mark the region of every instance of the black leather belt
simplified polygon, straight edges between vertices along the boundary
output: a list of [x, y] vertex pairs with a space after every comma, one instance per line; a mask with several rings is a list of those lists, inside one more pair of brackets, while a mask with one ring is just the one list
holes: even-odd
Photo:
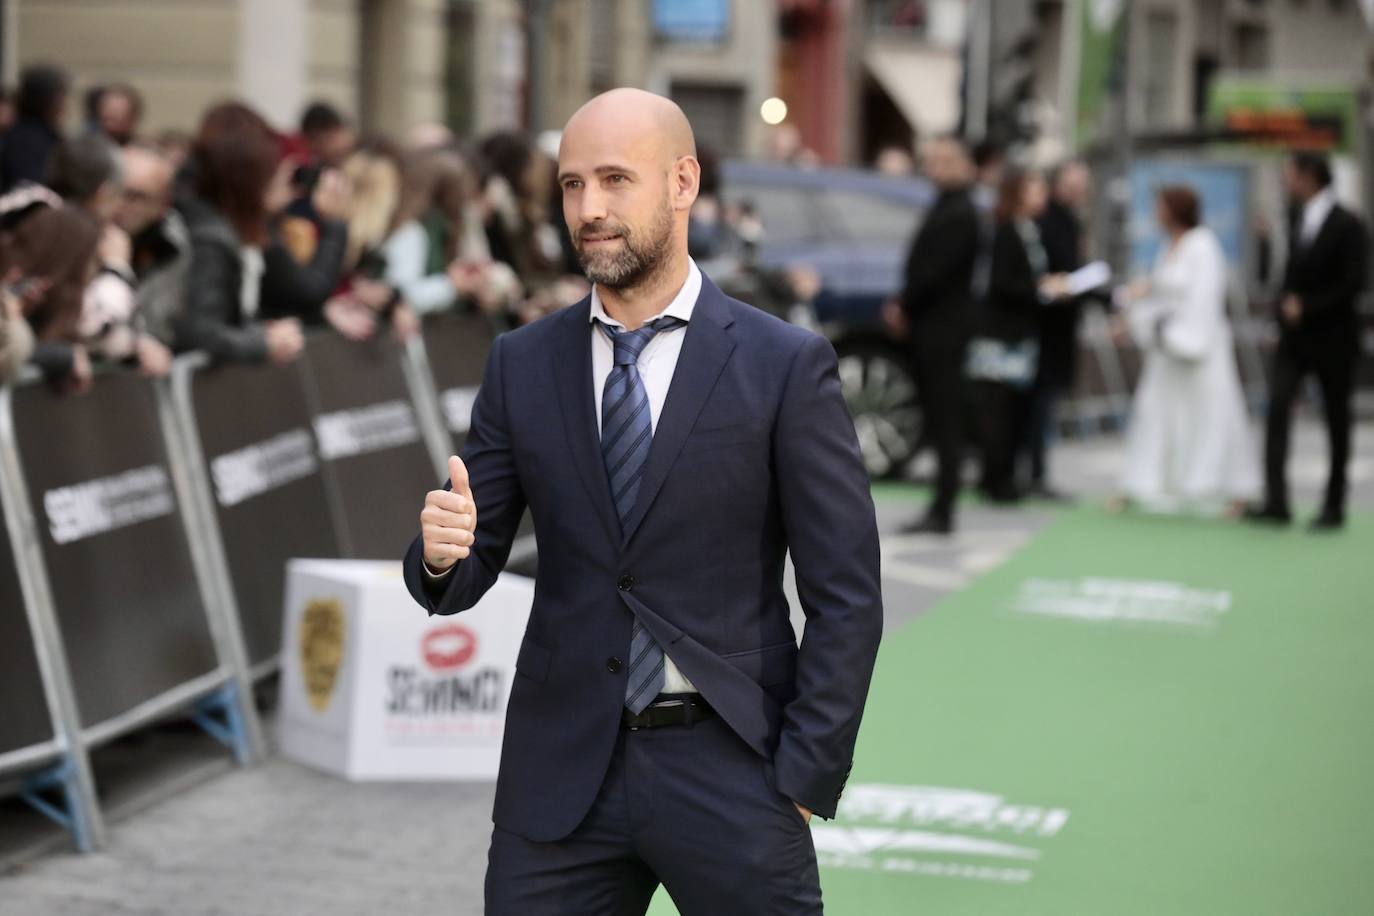
[[692, 726], [696, 723], [716, 716], [716, 712], [698, 693], [683, 694], [659, 694], [654, 701], [637, 715], [624, 708], [622, 715], [622, 725], [629, 730], [670, 726]]

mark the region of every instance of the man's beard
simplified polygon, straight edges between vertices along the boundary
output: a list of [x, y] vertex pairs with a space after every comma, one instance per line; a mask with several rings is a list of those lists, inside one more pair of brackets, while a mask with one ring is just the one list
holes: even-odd
[[[630, 289], [640, 285], [662, 268], [671, 247], [672, 217], [671, 207], [665, 205], [658, 217], [643, 233], [631, 230], [628, 226], [597, 223], [583, 227], [575, 241], [579, 261], [588, 280], [598, 285], [614, 290]], [[617, 251], [586, 250], [584, 239], [588, 236], [599, 236], [609, 234], [620, 235], [624, 243]]]

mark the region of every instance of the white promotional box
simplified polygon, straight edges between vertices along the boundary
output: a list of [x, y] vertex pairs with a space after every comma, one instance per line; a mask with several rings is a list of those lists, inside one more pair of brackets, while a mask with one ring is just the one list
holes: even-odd
[[503, 573], [476, 607], [453, 616], [430, 616], [408, 595], [399, 563], [387, 561], [292, 560], [288, 565], [281, 668], [280, 747], [285, 757], [354, 780], [494, 780], [497, 772], [507, 700], [511, 690], [515, 661], [533, 600], [533, 579]]

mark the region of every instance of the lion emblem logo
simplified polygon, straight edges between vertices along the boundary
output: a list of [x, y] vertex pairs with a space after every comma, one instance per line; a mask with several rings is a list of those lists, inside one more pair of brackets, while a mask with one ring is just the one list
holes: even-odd
[[323, 712], [331, 700], [339, 670], [343, 663], [345, 647], [345, 613], [341, 602], [335, 598], [309, 600], [301, 619], [299, 640], [303, 679], [310, 704], [316, 712]]

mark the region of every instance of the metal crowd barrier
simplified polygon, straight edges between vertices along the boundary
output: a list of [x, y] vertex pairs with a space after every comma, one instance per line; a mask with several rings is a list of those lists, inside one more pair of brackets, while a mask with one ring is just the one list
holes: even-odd
[[401, 555], [418, 530], [417, 481], [432, 481], [448, 456], [439, 454], [442, 435], [433, 428], [434, 418], [416, 409], [412, 389], [419, 381], [402, 366], [410, 348], [403, 349], [386, 336], [359, 343], [329, 333], [309, 337], [302, 359], [306, 397], [329, 492], [337, 537], [343, 557], [359, 559], [395, 559]]
[[4, 715], [0, 717], [0, 773], [55, 759], [62, 749], [53, 713], [44, 691], [44, 673], [34, 634], [34, 623], [24, 611], [28, 604], [25, 600], [20, 568], [16, 562], [8, 530], [0, 530], [0, 605], [11, 610], [0, 615], [0, 697], [23, 698], [31, 702], [6, 703]]
[[[61, 750], [60, 760], [31, 778], [23, 794], [34, 806], [72, 831], [79, 849], [98, 847], [104, 833], [88, 757], [90, 749], [173, 712], [186, 711], [245, 765], [261, 756], [264, 742], [251, 699], [240, 631], [230, 609], [217, 602], [208, 565], [205, 532], [193, 507], [190, 476], [169, 400], [159, 384], [132, 374], [103, 373], [89, 395], [62, 398], [32, 377], [0, 391], [0, 476], [7, 531], [47, 706]], [[61, 794], [55, 801], [44, 794], [52, 789]]]
[[89, 758], [90, 749], [171, 713], [187, 712], [246, 764], [262, 756], [264, 745], [252, 693], [253, 682], [278, 664], [286, 560], [295, 557], [398, 558], [417, 530], [417, 495], [446, 475], [447, 457], [464, 437], [473, 396], [494, 334], [483, 318], [455, 315], [426, 320], [423, 336], [401, 347], [387, 337], [357, 344], [331, 334], [311, 335], [301, 359], [288, 367], [213, 366], [203, 353], [181, 355], [164, 382], [121, 371], [102, 372], [89, 395], [58, 397], [32, 373], [0, 391], [0, 596], [14, 610], [0, 619], [0, 776], [23, 775], [21, 796], [71, 831], [80, 850], [98, 848], [105, 832]]
[[[390, 559], [400, 556], [416, 530], [416, 496], [446, 474], [446, 461], [454, 447], [440, 419], [439, 400], [423, 340], [417, 337], [402, 347], [386, 337], [358, 344], [329, 334], [311, 334], [303, 358], [288, 367], [212, 366], [205, 354], [186, 354], [175, 361], [171, 379], [172, 396], [186, 439], [202, 514], [207, 518], [221, 600], [237, 608], [255, 677], [274, 671], [281, 640], [281, 603], [285, 585], [285, 562], [293, 557]], [[462, 343], [457, 359], [476, 364], [461, 370], [479, 379], [492, 336], [484, 324], [475, 327], [458, 316], [437, 320], [447, 333], [443, 343]], [[439, 364], [447, 369], [456, 360], [447, 354]]]
[[[401, 348], [386, 338], [359, 345], [332, 335], [311, 335], [302, 359], [290, 367], [212, 366], [202, 353], [179, 357], [166, 383], [116, 371], [101, 374], [89, 395], [60, 398], [32, 374], [0, 391], [0, 502], [6, 522], [0, 541], [0, 596], [14, 610], [0, 620], [0, 775], [26, 774], [20, 794], [71, 831], [80, 850], [98, 848], [105, 833], [89, 760], [90, 749], [173, 712], [187, 712], [246, 763], [261, 756], [264, 744], [251, 693], [253, 680], [276, 666], [286, 560], [293, 556], [398, 558], [416, 530], [416, 496], [442, 473], [453, 448], [422, 341]], [[438, 323], [445, 383], [479, 379], [492, 332], [459, 318]]]
[[[493, 327], [484, 316], [477, 314], [447, 314], [431, 317], [425, 321], [423, 329], [424, 346], [420, 353], [433, 353], [436, 358], [431, 360], [425, 354], [426, 366], [431, 374], [444, 427], [452, 438], [453, 448], [461, 451], [470, 428], [471, 412], [488, 353], [495, 335]], [[444, 466], [443, 475], [448, 476]]]
[[[67, 660], [55, 635], [57, 630], [26, 499], [18, 484], [22, 482], [14, 449], [0, 447], [0, 500], [5, 520], [3, 544], [0, 553], [0, 591], [10, 612], [0, 617], [0, 693], [7, 711], [0, 719], [0, 774], [27, 773], [19, 793], [25, 800], [71, 832], [78, 848], [88, 852], [103, 841], [103, 824], [96, 801], [94, 783], [80, 737], [80, 730]], [[8, 410], [0, 413], [0, 430], [10, 430]]]
[[212, 367], [206, 354], [192, 353], [176, 358], [170, 380], [171, 397], [180, 423], [197, 502], [211, 548], [214, 584], [221, 602], [236, 609], [254, 676], [273, 671], [281, 643], [282, 598], [285, 588], [285, 562], [292, 557], [342, 557], [335, 510], [319, 460], [301, 365], [259, 367], [227, 364]]
[[[288, 367], [214, 366], [203, 353], [180, 356], [166, 382], [117, 371], [103, 373], [85, 397], [59, 397], [32, 374], [0, 390], [0, 502], [6, 525], [0, 536], [0, 596], [14, 611], [0, 618], [0, 776], [24, 775], [20, 796], [71, 831], [79, 850], [97, 849], [105, 833], [89, 757], [90, 749], [170, 713], [187, 712], [246, 764], [260, 757], [264, 748], [251, 685], [277, 665], [286, 561], [293, 557], [398, 558], [416, 531], [416, 495], [447, 475], [447, 457], [461, 447], [494, 329], [480, 316], [448, 315], [426, 319], [422, 336], [401, 347], [387, 337], [357, 344], [331, 334], [310, 335], [302, 358]], [[533, 562], [533, 538], [528, 527], [511, 561]]]

